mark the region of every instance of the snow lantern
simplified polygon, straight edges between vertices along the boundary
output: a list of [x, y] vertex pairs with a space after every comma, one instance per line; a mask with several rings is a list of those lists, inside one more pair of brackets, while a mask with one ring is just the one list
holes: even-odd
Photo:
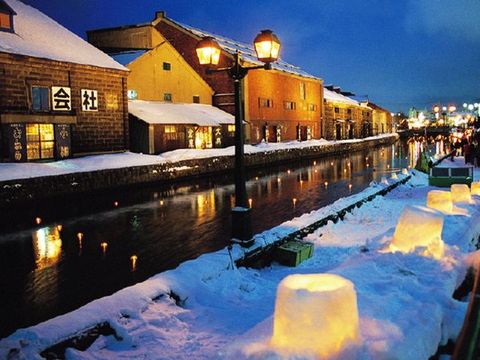
[[422, 255], [427, 256], [431, 256], [437, 259], [443, 258], [444, 250], [444, 244], [441, 238], [444, 218], [441, 212], [422, 206], [411, 205], [405, 207], [399, 218], [389, 250], [394, 251], [399, 251], [405, 253], [413, 252], [419, 248], [424, 248]]
[[439, 190], [430, 190], [427, 195], [427, 207], [448, 213], [452, 213], [453, 209], [452, 197], [451, 192], [447, 191]]
[[382, 177], [381, 179], [381, 183], [385, 185], [389, 185], [388, 181], [386, 177]]
[[322, 358], [328, 358], [338, 355], [342, 350], [359, 343], [359, 318], [357, 304], [356, 293], [352, 282], [340, 276], [331, 274], [294, 274], [283, 279], [278, 286], [274, 318], [272, 345], [282, 352], [309, 353]]
[[471, 195], [480, 195], [480, 182], [475, 182], [471, 184]]
[[408, 175], [409, 174], [407, 169], [405, 168], [402, 169], [402, 174], [404, 175]]
[[470, 203], [471, 201], [471, 194], [468, 185], [464, 184], [452, 184], [451, 187], [452, 201], [455, 203]]
[[396, 180], [398, 179], [397, 173], [394, 172], [393, 174], [392, 172], [391, 179]]

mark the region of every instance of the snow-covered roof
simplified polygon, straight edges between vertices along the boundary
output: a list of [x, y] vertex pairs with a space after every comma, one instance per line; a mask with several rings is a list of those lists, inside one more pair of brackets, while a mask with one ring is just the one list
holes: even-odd
[[[243, 60], [249, 63], [257, 65], [263, 65], [263, 63], [257, 59], [256, 53], [252, 45], [240, 42], [215, 34], [186, 25], [170, 19], [169, 20], [188, 31], [200, 37], [210, 36], [214, 38], [222, 48], [225, 51], [231, 54], [234, 54], [239, 51]], [[277, 62], [272, 63], [272, 68], [276, 70], [312, 79], [321, 80], [320, 78], [306, 72], [294, 65], [288, 63], [279, 58]]]
[[17, 0], [5, 0], [6, 3], [18, 14], [14, 16], [14, 33], [0, 31], [0, 52], [23, 55], [54, 60], [121, 70], [127, 70], [124, 66], [118, 63], [110, 57], [38, 10]]
[[334, 91], [329, 90], [325, 88], [324, 89], [324, 98], [328, 101], [337, 102], [346, 104], [359, 106], [358, 102], [348, 97], [338, 93]]
[[234, 116], [220, 109], [210, 105], [202, 104], [169, 103], [157, 101], [131, 100], [128, 103], [129, 113], [142, 120], [150, 124], [191, 124], [201, 126], [218, 126], [222, 124], [235, 124]]

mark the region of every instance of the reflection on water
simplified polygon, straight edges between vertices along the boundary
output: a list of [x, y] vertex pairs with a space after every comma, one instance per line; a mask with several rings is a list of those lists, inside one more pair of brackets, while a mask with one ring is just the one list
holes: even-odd
[[[15, 230], [8, 234], [0, 234], [0, 288], [8, 290], [0, 292], [0, 318], [4, 320], [0, 329], [0, 337], [8, 334], [18, 327], [30, 325], [76, 308], [96, 298], [107, 295], [202, 254], [223, 248], [229, 240], [231, 209], [234, 205], [234, 187], [232, 177], [218, 176], [165, 186], [154, 185], [81, 197], [75, 200], [75, 207], [71, 207], [72, 201], [63, 199], [56, 203], [44, 202], [31, 209], [23, 209], [9, 219], [0, 218], [1, 229], [12, 229], [33, 224], [37, 216], [44, 225], [33, 230]], [[378, 181], [383, 177], [389, 177], [408, 165], [414, 167], [416, 155], [423, 144], [414, 141], [323, 159], [293, 162], [286, 165], [252, 170], [248, 173], [247, 190], [252, 211], [253, 231], [259, 233], [292, 218], [329, 204], [342, 197], [361, 191], [373, 180]]]
[[60, 235], [61, 226], [54, 226], [52, 227], [46, 227], [39, 229], [32, 234], [33, 246], [35, 256], [36, 270], [42, 270], [55, 264], [58, 262], [61, 254], [62, 246], [62, 241]]

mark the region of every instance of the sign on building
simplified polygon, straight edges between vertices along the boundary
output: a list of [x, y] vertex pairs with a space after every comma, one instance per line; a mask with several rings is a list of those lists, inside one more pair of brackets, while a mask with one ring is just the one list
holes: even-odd
[[26, 139], [25, 124], [9, 124], [9, 129], [8, 133], [9, 139], [9, 154], [12, 161], [18, 162], [27, 161], [27, 154]]
[[71, 111], [71, 91], [70, 87], [62, 87], [52, 86], [52, 111]]
[[66, 124], [55, 124], [55, 129], [56, 151], [56, 158], [59, 159], [69, 158], [71, 155], [71, 134], [70, 125]]
[[96, 90], [85, 89], [81, 89], [81, 107], [82, 111], [98, 111], [98, 91]]

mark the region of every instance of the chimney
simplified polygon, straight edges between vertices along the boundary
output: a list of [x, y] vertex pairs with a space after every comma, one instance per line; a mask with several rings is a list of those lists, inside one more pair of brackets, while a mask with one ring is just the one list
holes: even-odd
[[155, 15], [155, 19], [153, 20], [156, 20], [161, 19], [166, 17], [166, 12], [162, 10], [163, 11], [156, 11]]

